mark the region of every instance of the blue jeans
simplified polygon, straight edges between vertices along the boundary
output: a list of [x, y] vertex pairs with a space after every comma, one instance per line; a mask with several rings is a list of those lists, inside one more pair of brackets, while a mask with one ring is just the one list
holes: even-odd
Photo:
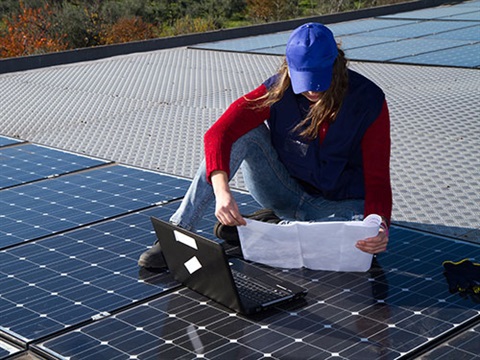
[[[246, 186], [253, 198], [264, 208], [272, 209], [279, 218], [289, 220], [312, 221], [346, 221], [362, 218], [364, 209], [364, 200], [352, 200], [332, 201], [319, 196], [310, 195], [304, 189], [288, 172], [271, 143], [269, 130], [265, 125], [261, 125], [238, 139], [232, 146], [230, 165], [230, 177], [233, 177], [241, 165]], [[180, 206], [170, 219], [171, 222], [189, 230], [193, 230], [202, 218], [206, 210], [214, 200], [213, 188], [206, 178], [206, 166], [204, 160], [194, 178]]]

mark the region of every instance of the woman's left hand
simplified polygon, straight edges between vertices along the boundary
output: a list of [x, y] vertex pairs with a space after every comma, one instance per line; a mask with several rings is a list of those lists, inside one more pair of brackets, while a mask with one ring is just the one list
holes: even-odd
[[360, 250], [371, 254], [375, 254], [383, 252], [387, 249], [388, 239], [388, 235], [382, 227], [377, 235], [377, 236], [357, 241], [356, 246]]

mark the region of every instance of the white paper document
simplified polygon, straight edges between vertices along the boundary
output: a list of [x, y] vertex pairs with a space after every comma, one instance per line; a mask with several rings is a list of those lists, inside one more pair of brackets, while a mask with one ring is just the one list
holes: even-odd
[[354, 247], [357, 241], [378, 235], [381, 222], [381, 216], [371, 214], [362, 221], [330, 222], [302, 222], [298, 221], [286, 223], [274, 224], [247, 219], [247, 226], [238, 226], [238, 231], [243, 254], [245, 259], [275, 267], [284, 268], [299, 268], [304, 267], [315, 270], [344, 271], [366, 271], [370, 268], [373, 256]]

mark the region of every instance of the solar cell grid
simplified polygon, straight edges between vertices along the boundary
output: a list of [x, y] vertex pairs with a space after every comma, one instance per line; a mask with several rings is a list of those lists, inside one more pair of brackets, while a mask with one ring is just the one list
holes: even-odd
[[[480, 59], [478, 55], [480, 52], [480, 42], [475, 44], [467, 45], [447, 49], [443, 49], [433, 52], [395, 59], [391, 61], [396, 62], [418, 64], [438, 65], [449, 66], [457, 66], [460, 60], [463, 66], [474, 68], [480, 67]], [[480, 27], [476, 30], [480, 32]]]
[[472, 359], [477, 358], [480, 353], [480, 325], [477, 325], [472, 328], [443, 344], [442, 344], [433, 350], [422, 356], [422, 359], [431, 360], [465, 359]]
[[88, 320], [105, 312], [109, 313], [167, 290], [178, 285], [167, 273], [157, 274], [139, 269], [137, 265], [138, 256], [153, 243], [155, 237], [150, 222], [150, 215], [163, 216], [165, 210], [155, 208], [148, 211], [133, 214], [103, 223], [16, 247], [0, 252], [2, 264], [0, 271], [0, 287], [2, 291], [0, 301], [0, 330], [26, 342], [33, 341]]
[[[454, 333], [474, 319], [480, 319], [480, 304], [450, 293], [442, 271], [442, 261], [454, 257], [480, 258], [480, 246], [436, 237], [394, 227], [390, 240], [392, 244], [387, 253], [379, 255], [371, 270], [365, 273], [346, 273], [315, 271], [304, 269], [290, 270], [270, 269], [275, 273], [310, 289], [305, 301], [300, 304], [293, 303], [261, 315], [248, 318], [236, 315], [219, 305], [187, 289], [183, 289], [80, 329], [75, 333], [63, 335], [38, 345], [42, 349], [81, 359], [95, 353], [90, 346], [87, 352], [81, 343], [88, 341], [96, 350], [111, 354], [121, 354], [125, 357], [148, 358], [154, 354], [174, 354], [187, 357], [201, 356], [210, 359], [221, 359], [228, 354], [234, 356], [283, 358], [302, 349], [320, 359], [338, 356], [350, 359], [396, 359], [413, 352], [447, 334]], [[124, 339], [135, 339], [124, 346]]]
[[395, 27], [375, 30], [358, 34], [360, 36], [389, 37], [393, 37], [399, 39], [406, 39], [417, 38], [425, 36], [447, 32], [470, 27], [474, 25], [474, 24], [468, 22], [454, 21], [438, 21], [432, 20], [430, 21], [426, 21]]
[[435, 51], [466, 45], [470, 42], [468, 41], [456, 40], [445, 40], [437, 41], [430, 39], [417, 38], [415, 39], [407, 39], [399, 41], [376, 44], [360, 48], [351, 49], [347, 49], [346, 52], [347, 57], [359, 60], [384, 61], [394, 61], [398, 59], [408, 59], [409, 57], [416, 56], [419, 54], [431, 53]]
[[405, 25], [414, 24], [418, 22], [414, 20], [401, 20], [395, 19], [395, 20], [379, 18], [374, 18], [370, 19], [367, 19], [355, 21], [349, 21], [340, 23], [328, 24], [327, 25], [332, 31], [337, 38], [337, 36], [354, 35], [359, 35], [371, 32], [376, 30], [380, 31], [384, 29], [388, 29], [392, 30]]
[[[480, 41], [480, 24], [456, 30], [434, 34], [428, 36], [425, 38], [445, 39], [466, 40], [470, 40], [472, 43]], [[478, 17], [480, 20], [480, 13]]]
[[3, 248], [84, 225], [172, 200], [183, 196], [189, 181], [152, 172], [140, 170], [124, 166], [117, 165], [112, 167], [101, 168], [28, 184], [13, 188], [0, 191], [0, 206], [2, 210], [0, 217], [0, 248]]
[[0, 157], [2, 160], [0, 164], [0, 189], [1, 189], [25, 183], [89, 168], [107, 163], [107, 162], [91, 158], [32, 144], [26, 144], [24, 145], [0, 149]]

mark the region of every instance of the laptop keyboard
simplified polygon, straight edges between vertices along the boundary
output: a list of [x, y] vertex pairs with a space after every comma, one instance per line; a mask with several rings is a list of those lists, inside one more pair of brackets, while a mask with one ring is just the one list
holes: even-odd
[[253, 279], [242, 273], [232, 269], [232, 274], [240, 296], [248, 299], [259, 304], [264, 304], [290, 296], [291, 296], [291, 293], [285, 290], [283, 290], [277, 287], [273, 287], [266, 284], [261, 284]]

